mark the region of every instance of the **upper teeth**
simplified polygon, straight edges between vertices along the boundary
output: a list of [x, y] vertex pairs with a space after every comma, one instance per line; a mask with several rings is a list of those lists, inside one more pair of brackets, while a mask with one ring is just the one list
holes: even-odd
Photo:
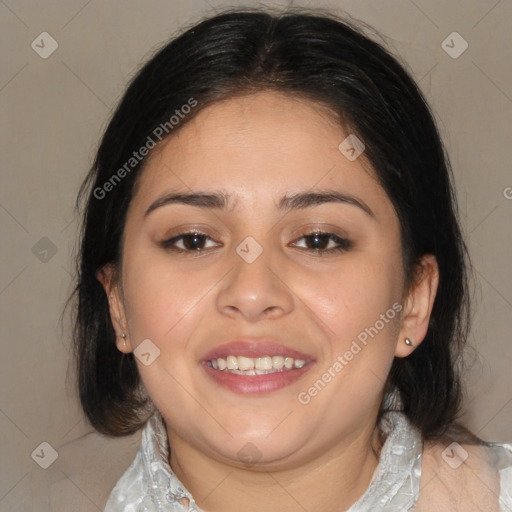
[[301, 368], [306, 364], [305, 360], [291, 358], [278, 355], [274, 356], [265, 356], [254, 358], [230, 355], [225, 358], [219, 358], [211, 360], [210, 362], [213, 368], [220, 370], [239, 370], [243, 371], [256, 369], [257, 370], [277, 370], [297, 368]]

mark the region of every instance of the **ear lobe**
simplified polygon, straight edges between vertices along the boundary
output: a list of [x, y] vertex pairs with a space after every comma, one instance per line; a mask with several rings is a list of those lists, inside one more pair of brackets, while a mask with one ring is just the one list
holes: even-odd
[[126, 353], [131, 351], [131, 347], [127, 338], [123, 339], [122, 335], [128, 332], [124, 305], [121, 294], [120, 286], [116, 268], [112, 264], [107, 264], [96, 272], [96, 277], [103, 287], [107, 296], [111, 320], [116, 334], [116, 343], [119, 350]]
[[[439, 270], [436, 258], [433, 254], [423, 255], [419, 264], [419, 269], [406, 299], [402, 320], [402, 324], [397, 342], [395, 353], [395, 357], [406, 357], [423, 341], [427, 333], [433, 307], [438, 288], [439, 280]], [[409, 338], [414, 346], [405, 344], [405, 338]]]

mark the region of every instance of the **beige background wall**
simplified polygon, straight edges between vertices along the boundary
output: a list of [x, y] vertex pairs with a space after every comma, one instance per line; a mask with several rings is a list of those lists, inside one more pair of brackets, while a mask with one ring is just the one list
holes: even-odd
[[[0, 2], [0, 125], [2, 186], [0, 192], [1, 247], [0, 283], [1, 333], [0, 388], [0, 511], [102, 511], [108, 493], [133, 458], [140, 436], [112, 441], [95, 434], [83, 421], [67, 375], [69, 360], [69, 321], [65, 316], [63, 329], [58, 322], [69, 291], [77, 224], [73, 211], [75, 194], [92, 160], [94, 151], [110, 112], [141, 60], [182, 25], [227, 4], [210, 0], [127, 2], [84, 0], [40, 2], [6, 0]], [[512, 2], [492, 0], [335, 0], [315, 3], [340, 13], [340, 8], [377, 28], [408, 64], [434, 108], [452, 158], [464, 227], [476, 270], [474, 326], [471, 339], [477, 363], [468, 375], [467, 419], [473, 431], [490, 440], [512, 441], [512, 319], [512, 175], [511, 171], [512, 119]], [[470, 44], [466, 51], [454, 60], [440, 45], [455, 30]], [[47, 469], [42, 469], [30, 455], [44, 441], [56, 450], [59, 458]], [[30, 45], [45, 30], [57, 41], [58, 49], [43, 60]], [[454, 41], [452, 52], [461, 49], [460, 42]], [[50, 48], [47, 38], [44, 51]]]

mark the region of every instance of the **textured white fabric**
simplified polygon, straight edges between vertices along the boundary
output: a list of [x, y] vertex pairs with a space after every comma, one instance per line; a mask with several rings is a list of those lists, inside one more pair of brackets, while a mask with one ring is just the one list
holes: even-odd
[[[168, 462], [168, 452], [167, 433], [162, 416], [156, 411], [143, 429], [141, 445], [134, 460], [113, 489], [106, 505], [105, 512], [203, 512], [195, 502], [193, 497], [173, 472]], [[382, 417], [379, 427], [386, 437], [380, 454], [379, 461], [368, 487], [364, 494], [346, 512], [406, 512], [414, 509], [419, 497], [423, 443], [419, 431], [410, 424], [406, 416], [398, 411], [389, 411]], [[486, 448], [492, 456], [494, 470], [499, 472], [500, 483], [499, 512], [512, 512], [512, 443], [487, 443]], [[442, 512], [438, 508], [434, 512]]]

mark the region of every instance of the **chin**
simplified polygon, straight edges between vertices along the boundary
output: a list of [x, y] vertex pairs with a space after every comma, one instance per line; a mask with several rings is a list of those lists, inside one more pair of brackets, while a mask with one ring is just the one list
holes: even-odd
[[218, 447], [217, 456], [220, 456], [227, 463], [234, 466], [248, 469], [264, 471], [283, 469], [293, 467], [297, 465], [297, 453], [304, 444], [305, 440], [302, 442], [297, 441], [292, 443], [288, 437], [286, 445], [284, 439], [280, 438], [273, 439], [270, 443], [269, 439], [261, 438], [252, 438], [245, 437], [230, 439], [231, 449], [227, 452], [224, 447]]

